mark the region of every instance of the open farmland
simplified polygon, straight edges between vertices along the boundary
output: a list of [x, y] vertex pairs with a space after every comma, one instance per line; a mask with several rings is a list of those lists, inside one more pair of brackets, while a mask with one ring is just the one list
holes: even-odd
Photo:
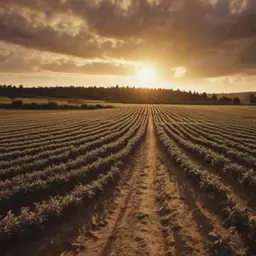
[[256, 108], [247, 106], [208, 106], [129, 105], [112, 109], [88, 111], [0, 111], [0, 248], [4, 255], [160, 255], [256, 255]]

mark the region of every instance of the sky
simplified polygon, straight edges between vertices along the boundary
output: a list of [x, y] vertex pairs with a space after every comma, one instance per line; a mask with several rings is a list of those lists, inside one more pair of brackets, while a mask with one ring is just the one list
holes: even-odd
[[117, 84], [121, 86], [149, 87], [188, 90], [203, 92], [233, 92], [256, 91], [256, 0], [250, 0], [0, 0], [0, 84], [8, 84], [30, 86], [113, 86]]

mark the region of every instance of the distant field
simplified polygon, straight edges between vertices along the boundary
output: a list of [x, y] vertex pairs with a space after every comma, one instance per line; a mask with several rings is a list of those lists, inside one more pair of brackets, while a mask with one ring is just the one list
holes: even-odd
[[[90, 106], [94, 108], [91, 109], [96, 109], [93, 107], [100, 108], [96, 106], [98, 104], [102, 106], [103, 109], [105, 106], [118, 107], [122, 107], [127, 105], [128, 104], [109, 102], [97, 100], [91, 100], [75, 99], [55, 98], [17, 98], [13, 99], [6, 97], [0, 97], [0, 104], [11, 104], [15, 99], [15, 101], [22, 100], [23, 104], [29, 104], [33, 103], [42, 104], [47, 104], [53, 102], [58, 104], [57, 108], [61, 109], [61, 106], [68, 106], [70, 107], [62, 110], [66, 110], [64, 111], [70, 110], [71, 106], [77, 106], [78, 108], [82, 105], [85, 104]], [[30, 110], [26, 110], [30, 108], [29, 106], [22, 107], [27, 114], [32, 113], [36, 110], [37, 111], [48, 111], [47, 106], [45, 107], [42, 106], [34, 109], [32, 112]], [[8, 107], [2, 107], [8, 109], [4, 111], [0, 109], [0, 115], [1, 113], [5, 115], [7, 113], [13, 114], [15, 112], [9, 111]], [[25, 114], [21, 112], [20, 112], [18, 113], [23, 114]]]
[[[48, 103], [49, 101], [53, 101], [61, 105], [62, 104], [81, 104], [90, 103], [94, 104], [101, 103], [105, 103], [105, 101], [96, 100], [92, 100], [74, 99], [54, 98], [15, 98], [15, 100], [21, 100], [25, 103], [33, 103], [31, 102], [40, 103]], [[0, 104], [3, 103], [10, 103], [14, 100], [13, 99], [6, 97], [0, 97]]]
[[127, 255], [126, 247], [135, 255], [143, 247], [149, 255], [256, 255], [256, 107], [244, 106], [123, 105], [119, 108], [88, 111], [52, 111], [0, 110], [0, 249], [8, 255]]
[[[3, 117], [13, 116], [28, 115], [32, 114], [34, 115], [35, 113], [35, 111], [33, 110], [14, 110], [4, 109], [0, 109], [0, 119], [5, 118]], [[40, 111], [36, 111], [37, 114], [50, 113], [57, 111], [60, 112], [63, 110], [38, 110]]]
[[252, 95], [252, 94], [256, 96], [256, 92], [242, 92], [240, 93], [230, 93], [218, 94], [218, 98], [223, 97], [223, 96], [226, 97], [233, 98], [238, 97], [241, 101], [242, 104], [250, 104], [250, 95]]

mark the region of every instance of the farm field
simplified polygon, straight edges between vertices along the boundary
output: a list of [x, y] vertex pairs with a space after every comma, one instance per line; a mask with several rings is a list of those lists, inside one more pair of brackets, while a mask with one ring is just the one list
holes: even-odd
[[90, 111], [0, 111], [0, 250], [3, 255], [70, 255], [172, 255], [256, 255], [256, 107], [247, 106], [127, 105], [122, 107]]
[[80, 99], [56, 98], [35, 98], [37, 97], [33, 98], [18, 97], [14, 99], [7, 97], [0, 97], [0, 104], [3, 103], [12, 103], [13, 100], [21, 100], [25, 103], [30, 103], [34, 102], [39, 104], [43, 103], [47, 103], [53, 101], [61, 105], [66, 104], [83, 104], [87, 103], [88, 104], [92, 103], [93, 104], [101, 103], [105, 103], [105, 101], [95, 100], [86, 100]]

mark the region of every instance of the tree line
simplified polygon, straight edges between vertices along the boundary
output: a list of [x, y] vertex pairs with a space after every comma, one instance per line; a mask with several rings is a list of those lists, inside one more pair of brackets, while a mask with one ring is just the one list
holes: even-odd
[[87, 103], [79, 104], [57, 104], [59, 103], [52, 101], [47, 102], [49, 103], [36, 103], [38, 102], [25, 103], [21, 100], [20, 99], [18, 100], [14, 100], [10, 103], [4, 103], [0, 104], [0, 108], [9, 109], [18, 109], [37, 110], [89, 110], [102, 109], [111, 108], [115, 107], [111, 105], [99, 104], [85, 104]]
[[240, 99], [238, 97], [234, 98], [222, 97], [218, 99], [216, 94], [209, 96], [207, 93], [189, 92], [179, 90], [165, 89], [151, 89], [147, 88], [123, 87], [116, 86], [114, 87], [77, 87], [73, 86], [65, 87], [60, 86], [50, 87], [28, 87], [8, 85], [0, 85], [0, 96], [9, 97], [13, 99], [26, 97], [31, 98], [37, 97], [56, 98], [67, 98], [93, 100], [103, 100], [109, 102], [134, 103], [144, 103], [167, 104], [235, 104], [237, 105], [241, 103]]

